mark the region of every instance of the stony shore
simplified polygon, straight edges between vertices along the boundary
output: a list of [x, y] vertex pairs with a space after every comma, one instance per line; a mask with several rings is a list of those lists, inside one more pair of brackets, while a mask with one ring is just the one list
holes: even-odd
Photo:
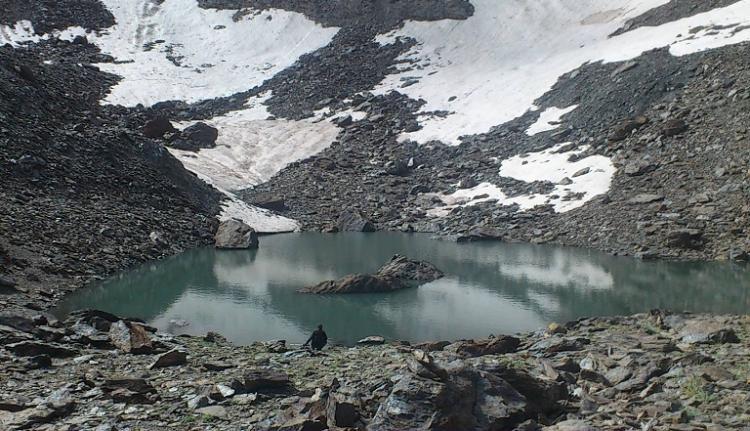
[[633, 316], [583, 319], [532, 333], [453, 342], [434, 342], [414, 345], [389, 339], [383, 344], [328, 348], [316, 354], [279, 341], [243, 346], [233, 346], [216, 333], [198, 338], [157, 333], [146, 325], [100, 312], [81, 312], [62, 322], [41, 315], [34, 320], [6, 317], [0, 318], [0, 419], [1, 429], [78, 430], [309, 430], [342, 429], [392, 430], [417, 429], [442, 430], [707, 430], [744, 429], [750, 421], [750, 369], [748, 365], [750, 320], [747, 316], [715, 316], [655, 312]]

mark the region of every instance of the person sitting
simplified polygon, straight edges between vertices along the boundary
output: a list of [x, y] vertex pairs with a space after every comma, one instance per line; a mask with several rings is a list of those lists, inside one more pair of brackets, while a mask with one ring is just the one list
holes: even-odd
[[317, 326], [317, 328], [303, 345], [304, 347], [310, 344], [313, 350], [321, 350], [327, 343], [327, 335], [323, 329], [323, 324]]

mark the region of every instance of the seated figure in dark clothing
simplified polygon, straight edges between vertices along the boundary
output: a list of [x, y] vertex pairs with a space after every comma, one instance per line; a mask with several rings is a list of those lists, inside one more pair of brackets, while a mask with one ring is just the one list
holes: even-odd
[[303, 346], [304, 347], [310, 344], [313, 350], [321, 350], [327, 343], [327, 335], [324, 331], [322, 325], [318, 325], [318, 328], [314, 331], [310, 337]]

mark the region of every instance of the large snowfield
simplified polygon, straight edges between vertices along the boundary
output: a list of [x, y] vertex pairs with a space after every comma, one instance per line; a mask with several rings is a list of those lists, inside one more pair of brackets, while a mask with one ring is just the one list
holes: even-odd
[[[536, 110], [535, 100], [550, 90], [561, 76], [591, 62], [618, 62], [632, 59], [653, 48], [668, 47], [671, 54], [678, 56], [750, 40], [750, 0], [653, 27], [641, 27], [613, 37], [609, 36], [631, 19], [669, 2], [665, 0], [471, 0], [476, 12], [469, 19], [428, 22], [407, 21], [401, 28], [375, 38], [383, 46], [402, 38], [412, 38], [418, 43], [400, 59], [398, 72], [386, 77], [373, 91], [376, 95], [395, 91], [426, 102], [419, 120], [423, 129], [401, 135], [401, 139], [423, 143], [436, 140], [457, 146], [461, 136], [487, 132], [490, 128]], [[79, 28], [60, 29], [52, 34], [35, 35], [30, 21], [0, 27], [0, 44], [20, 45], [54, 37], [69, 40], [82, 34], [118, 61], [96, 65], [123, 78], [103, 102], [126, 106], [149, 105], [168, 100], [192, 102], [235, 94], [258, 86], [297, 61], [303, 55], [328, 45], [340, 29], [322, 26], [297, 13], [280, 10], [253, 11], [234, 20], [235, 11], [200, 9], [196, 0], [102, 0], [115, 17], [117, 25], [98, 33]], [[229, 195], [222, 217], [241, 217], [264, 233], [296, 229], [296, 222], [249, 206], [234, 198], [231, 192], [263, 183], [289, 163], [314, 155], [331, 145], [341, 129], [319, 117], [301, 121], [270, 119], [263, 104], [270, 93], [249, 101], [245, 108], [205, 121], [219, 129], [218, 147], [194, 153], [171, 150], [188, 168]], [[551, 202], [559, 213], [577, 208], [598, 194], [607, 192], [615, 170], [608, 158], [595, 156], [571, 162], [568, 153], [558, 153], [556, 148], [500, 161], [498, 175], [524, 181], [550, 181], [559, 185], [548, 195], [509, 196], [490, 182], [441, 197], [449, 208], [494, 199], [500, 204], [518, 204], [523, 210]], [[556, 128], [561, 117], [577, 106], [551, 108], [541, 112], [538, 121], [527, 130], [529, 136]], [[404, 79], [418, 79], [415, 84], [403, 87]], [[448, 116], [429, 115], [435, 111], [448, 111]], [[568, 194], [578, 194], [583, 199], [564, 199]], [[589, 169], [587, 174], [573, 177], [576, 172]]]

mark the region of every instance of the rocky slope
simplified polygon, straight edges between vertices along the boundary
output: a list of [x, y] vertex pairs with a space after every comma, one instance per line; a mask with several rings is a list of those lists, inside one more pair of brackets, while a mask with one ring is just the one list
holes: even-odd
[[140, 131], [141, 120], [116, 109], [104, 109], [98, 102], [117, 78], [87, 66], [102, 54], [87, 44], [51, 41], [27, 48], [0, 47], [0, 169], [3, 173], [0, 188], [0, 274], [9, 285], [0, 298], [3, 307], [47, 308], [68, 291], [93, 278], [105, 276], [126, 267], [207, 243], [212, 236], [220, 196], [188, 171], [157, 142], [143, 137]]
[[750, 373], [746, 361], [750, 323], [747, 317], [654, 313], [647, 315], [580, 320], [535, 333], [453, 342], [433, 342], [416, 345], [394, 342], [350, 348], [331, 347], [318, 354], [278, 341], [243, 347], [231, 346], [216, 333], [200, 338], [151, 333], [146, 325], [100, 312], [82, 312], [63, 322], [39, 316], [32, 320], [4, 317], [0, 326], [0, 424], [6, 429], [73, 430], [77, 429], [288, 430], [360, 429], [375, 430], [467, 430], [471, 429], [573, 431], [596, 430], [706, 430], [741, 429], [749, 422]]

